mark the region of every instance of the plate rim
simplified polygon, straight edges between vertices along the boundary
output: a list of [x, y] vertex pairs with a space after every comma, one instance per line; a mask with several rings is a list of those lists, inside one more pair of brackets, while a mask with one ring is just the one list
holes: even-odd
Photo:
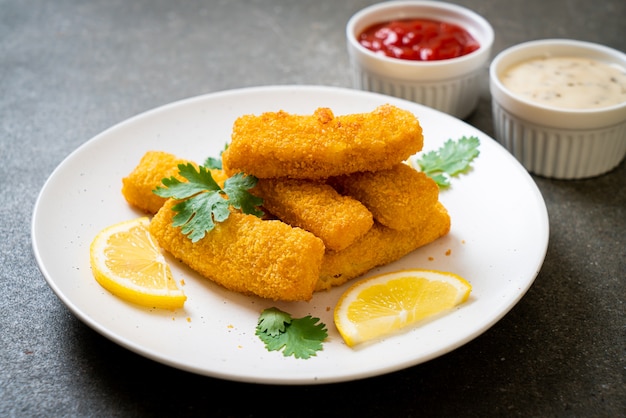
[[[542, 268], [548, 250], [550, 226], [548, 212], [542, 195], [536, 184], [530, 175], [513, 156], [508, 153], [500, 144], [488, 135], [464, 121], [434, 109], [412, 102], [380, 94], [340, 87], [308, 85], [270, 85], [238, 88], [207, 93], [177, 100], [146, 110], [119, 122], [91, 137], [64, 157], [48, 176], [37, 196], [33, 209], [31, 220], [31, 247], [39, 269], [47, 283], [62, 302], [78, 319], [106, 338], [135, 353], [163, 364], [193, 373], [227, 380], [254, 383], [277, 384], [307, 384], [332, 383], [356, 380], [394, 372], [426, 362], [455, 350], [481, 335], [502, 319], [525, 295], [534, 282]], [[301, 379], [260, 379], [234, 375], [214, 370], [201, 371], [189, 366], [165, 358], [152, 350], [148, 351], [128, 342], [113, 333], [101, 324], [81, 311], [64, 293], [52, 277], [45, 265], [41, 251], [37, 244], [37, 220], [45, 194], [50, 185], [66, 163], [77, 156], [85, 149], [104, 138], [117, 129], [122, 129], [138, 120], [159, 112], [165, 112], [169, 109], [205, 100], [218, 100], [223, 97], [259, 92], [264, 93], [281, 91], [298, 90], [304, 92], [338, 93], [358, 97], [368, 97], [400, 103], [405, 102], [413, 108], [427, 108], [429, 112], [436, 112], [446, 118], [452, 118], [481, 133], [484, 137], [492, 139], [516, 165], [517, 170], [532, 183], [536, 203], [541, 206], [543, 223], [542, 228], [544, 240], [539, 263], [535, 272], [505, 310], [501, 311], [482, 327], [464, 338], [456, 340], [445, 348], [415, 361], [363, 372], [359, 374], [341, 375], [335, 378], [318, 381], [309, 378]]]

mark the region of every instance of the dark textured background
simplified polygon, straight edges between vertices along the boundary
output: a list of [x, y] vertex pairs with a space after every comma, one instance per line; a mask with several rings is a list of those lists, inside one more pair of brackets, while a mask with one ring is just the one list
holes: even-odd
[[[249, 86], [283, 84], [314, 84], [351, 87], [343, 26], [354, 12], [373, 2], [364, 0], [297, 2], [284, 0], [216, 1], [186, 0], [0, 0], [0, 190], [3, 198], [0, 217], [0, 416], [177, 416], [182, 415], [295, 417], [300, 416], [509, 416], [618, 417], [626, 415], [626, 164], [599, 178], [577, 181], [557, 181], [535, 178], [547, 204], [551, 223], [550, 242], [545, 263], [533, 286], [517, 306], [490, 330], [454, 352], [407, 370], [360, 381], [323, 386], [281, 387], [233, 383], [190, 374], [150, 361], [110, 342], [77, 320], [54, 295], [38, 269], [31, 250], [30, 224], [34, 202], [48, 175], [69, 153], [99, 132], [131, 116], [169, 102], [209, 92]], [[458, 0], [488, 18], [496, 32], [494, 54], [515, 43], [545, 37], [565, 37], [601, 43], [626, 51], [626, 3], [622, 0]], [[493, 136], [489, 97], [486, 93], [468, 122]], [[289, 399], [296, 400], [295, 408], [286, 406]]]

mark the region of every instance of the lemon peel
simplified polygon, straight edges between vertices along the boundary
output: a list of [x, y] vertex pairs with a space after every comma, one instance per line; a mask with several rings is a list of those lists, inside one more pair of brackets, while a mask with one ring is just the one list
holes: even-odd
[[334, 310], [334, 323], [346, 343], [349, 347], [386, 336], [434, 315], [444, 312], [466, 301], [470, 294], [472, 287], [466, 280], [456, 274], [434, 270], [414, 269], [406, 269], [367, 278], [351, 286], [340, 298]]
[[129, 302], [148, 307], [172, 309], [181, 308], [186, 301], [186, 297], [173, 278], [170, 267], [166, 261], [160, 249], [151, 236], [148, 228], [150, 221], [148, 217], [142, 217], [115, 224], [105, 228], [96, 235], [90, 246], [90, 262], [94, 277], [101, 286], [116, 296]]

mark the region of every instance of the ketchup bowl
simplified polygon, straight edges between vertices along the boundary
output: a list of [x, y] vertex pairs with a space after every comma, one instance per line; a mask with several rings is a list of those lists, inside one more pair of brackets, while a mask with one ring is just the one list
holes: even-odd
[[[375, 4], [359, 11], [350, 18], [346, 27], [347, 46], [352, 69], [354, 86], [357, 88], [407, 99], [442, 111], [458, 118], [465, 118], [475, 109], [481, 92], [481, 87], [487, 79], [487, 69], [495, 34], [490, 24], [478, 14], [466, 8], [449, 3], [434, 1], [409, 0], [405, 1], [391, 1]], [[373, 26], [379, 26], [377, 36], [371, 34]], [[458, 39], [465, 41], [459, 44], [453, 42]]]
[[490, 86], [495, 138], [517, 158], [528, 171], [541, 176], [558, 179], [581, 179], [601, 175], [616, 167], [626, 157], [626, 54], [611, 48], [593, 43], [567, 39], [542, 39], [523, 43], [507, 48], [496, 56], [490, 66]]

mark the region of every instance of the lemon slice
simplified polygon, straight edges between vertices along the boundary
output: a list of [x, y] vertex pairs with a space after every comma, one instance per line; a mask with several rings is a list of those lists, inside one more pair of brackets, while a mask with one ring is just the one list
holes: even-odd
[[431, 270], [409, 269], [375, 276], [361, 281], [350, 287], [341, 297], [334, 310], [334, 320], [336, 327], [348, 346], [352, 346], [388, 335], [426, 318], [453, 308], [467, 300], [471, 291], [471, 285], [463, 278], [452, 273]]
[[148, 227], [150, 222], [146, 216], [112, 225], [106, 228], [97, 234], [90, 246], [90, 262], [94, 276], [100, 285], [113, 294], [127, 301], [148, 307], [174, 309], [182, 307], [186, 299], [184, 293], [176, 284], [172, 276], [171, 270], [159, 248], [150, 234]]

